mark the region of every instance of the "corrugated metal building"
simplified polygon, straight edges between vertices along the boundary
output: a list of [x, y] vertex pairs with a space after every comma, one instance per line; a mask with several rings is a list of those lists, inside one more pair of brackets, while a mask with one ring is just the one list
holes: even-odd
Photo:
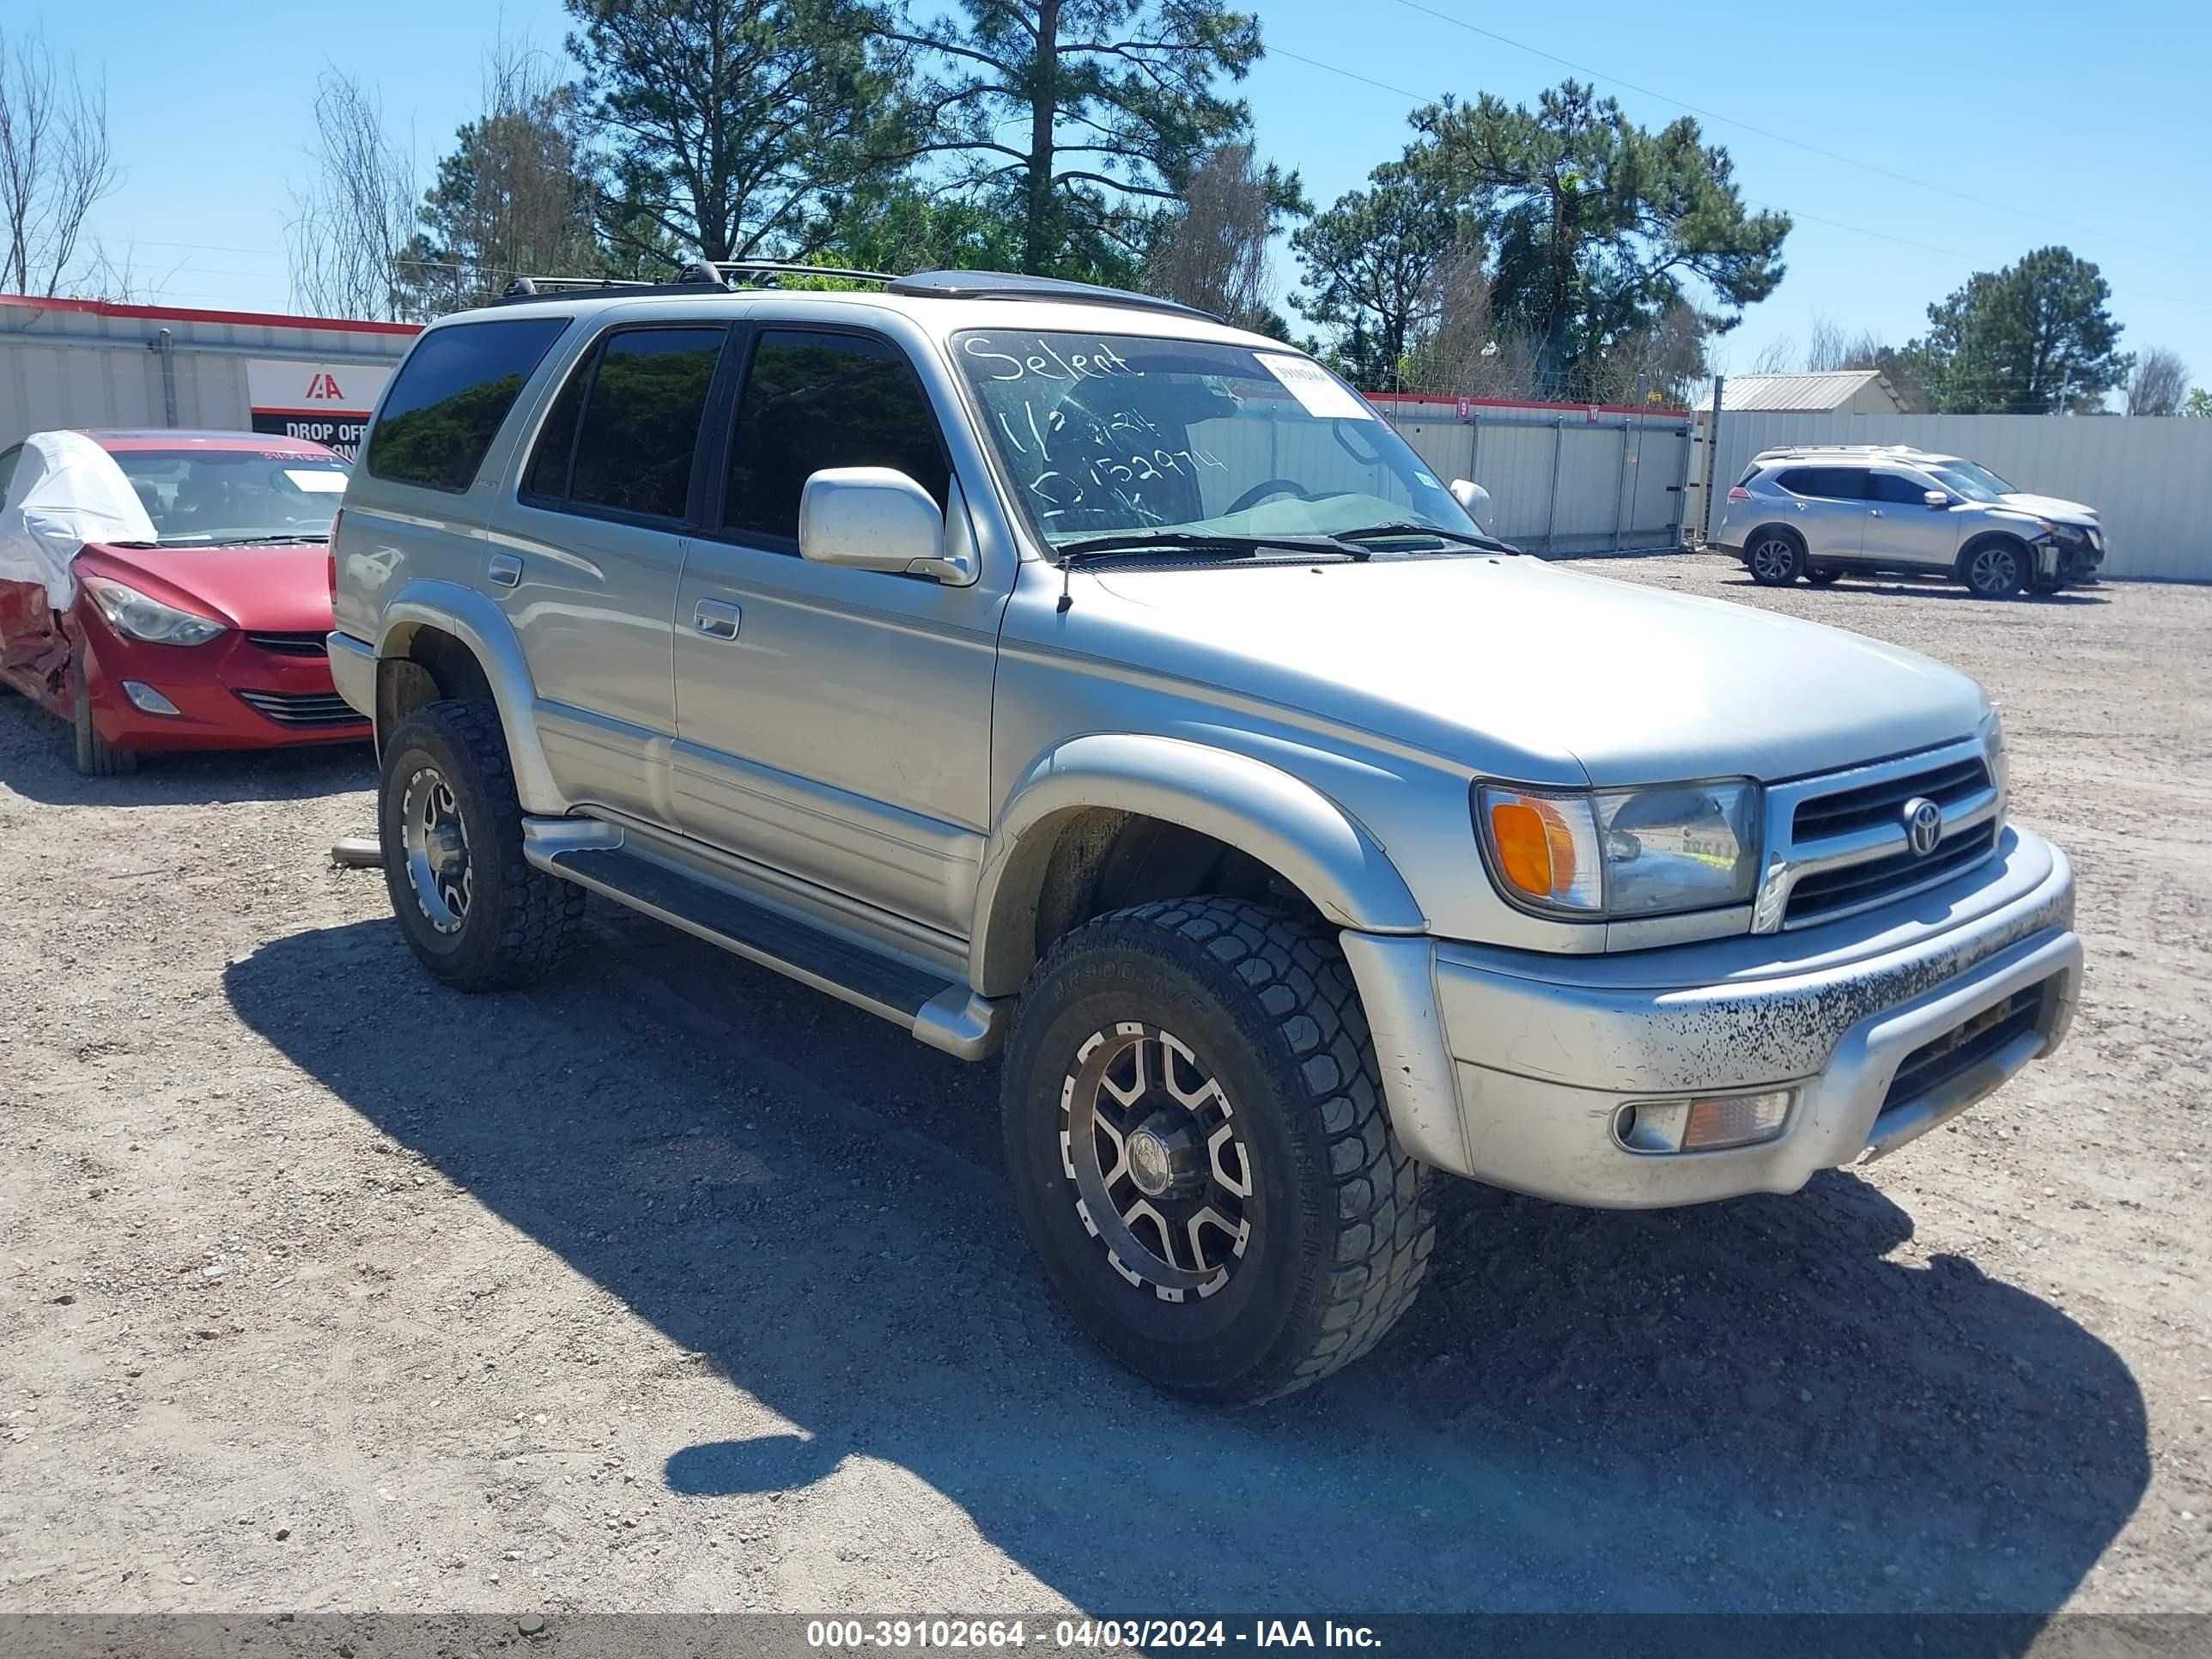
[[1881, 415], [1905, 412], [1905, 403], [1883, 374], [1873, 368], [1793, 374], [1730, 375], [1723, 381], [1723, 413], [1742, 411]]
[[418, 330], [411, 325], [0, 295], [0, 448], [34, 431], [70, 428], [205, 428], [287, 434], [324, 442], [350, 455], [381, 389]]

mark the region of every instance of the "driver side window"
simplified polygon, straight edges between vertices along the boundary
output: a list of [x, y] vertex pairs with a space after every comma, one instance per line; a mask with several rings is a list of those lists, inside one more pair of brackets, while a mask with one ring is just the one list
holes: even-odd
[[725, 530], [795, 548], [801, 498], [805, 481], [818, 470], [857, 466], [888, 467], [908, 474], [944, 508], [947, 501], [950, 469], [936, 418], [915, 370], [900, 349], [886, 340], [855, 334], [774, 330], [762, 333], [754, 349], [736, 415], [721, 519]]

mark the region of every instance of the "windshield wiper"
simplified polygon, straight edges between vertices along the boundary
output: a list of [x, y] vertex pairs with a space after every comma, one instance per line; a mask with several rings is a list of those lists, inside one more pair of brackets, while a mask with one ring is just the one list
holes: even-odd
[[1064, 614], [1073, 604], [1067, 580], [1073, 566], [1086, 559], [1160, 551], [1215, 553], [1229, 559], [1250, 559], [1262, 550], [1280, 550], [1364, 562], [1372, 556], [1364, 547], [1328, 537], [1246, 535], [1161, 530], [1113, 532], [1062, 544], [1053, 549], [1064, 580], [1056, 609]]
[[1486, 550], [1517, 554], [1519, 550], [1494, 538], [1462, 532], [1401, 520], [1329, 533], [1336, 539], [1355, 543], [1392, 537], [1425, 537], [1462, 546]]
[[1364, 561], [1368, 550], [1356, 545], [1340, 545], [1335, 537], [1322, 535], [1259, 535], [1175, 531], [1133, 531], [1110, 533], [1059, 544], [1054, 550], [1058, 562], [1103, 556], [1164, 550], [1183, 551], [1216, 550], [1233, 557], [1248, 557], [1259, 551], [1272, 549], [1321, 553]]
[[228, 538], [228, 545], [248, 545], [323, 542], [328, 540], [328, 533], [288, 532], [283, 533], [244, 536]]

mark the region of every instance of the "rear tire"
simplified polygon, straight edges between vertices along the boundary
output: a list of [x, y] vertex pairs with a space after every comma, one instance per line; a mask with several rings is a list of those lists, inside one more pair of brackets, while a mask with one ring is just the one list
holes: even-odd
[[2032, 562], [2021, 544], [2007, 538], [1986, 541], [1970, 548], [1960, 556], [1960, 578], [1975, 596], [1988, 599], [2008, 599], [2020, 592], [2032, 568]]
[[1149, 903], [1098, 918], [1060, 939], [1030, 976], [1002, 1074], [1004, 1145], [1018, 1212], [1049, 1277], [1080, 1324], [1115, 1358], [1169, 1391], [1211, 1402], [1258, 1401], [1303, 1388], [1366, 1353], [1413, 1303], [1434, 1243], [1430, 1170], [1400, 1147], [1391, 1130], [1365, 1019], [1349, 969], [1328, 929], [1242, 900], [1202, 897]]
[[1791, 531], [1770, 526], [1758, 531], [1747, 545], [1746, 563], [1755, 583], [1767, 586], [1784, 586], [1794, 582], [1806, 569], [1807, 556], [1803, 542]]
[[129, 774], [137, 769], [137, 753], [112, 746], [100, 736], [94, 722], [88, 689], [81, 660], [73, 659], [70, 670], [73, 706], [73, 757], [77, 772], [88, 777], [106, 777]]
[[382, 748], [378, 817], [383, 868], [396, 919], [419, 960], [434, 976], [465, 991], [517, 988], [542, 978], [566, 954], [585, 909], [584, 890], [530, 866], [522, 851], [522, 814], [496, 706], [482, 699], [426, 704], [402, 722]]

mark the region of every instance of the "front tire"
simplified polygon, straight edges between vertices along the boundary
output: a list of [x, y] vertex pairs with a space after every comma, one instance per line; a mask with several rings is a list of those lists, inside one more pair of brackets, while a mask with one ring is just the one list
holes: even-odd
[[1805, 570], [1807, 560], [1805, 546], [1792, 532], [1780, 529], [1765, 529], [1756, 533], [1747, 548], [1746, 562], [1755, 584], [1768, 586], [1784, 586], [1794, 582]]
[[1840, 568], [1830, 567], [1808, 570], [1805, 578], [1809, 585], [1815, 587], [1826, 587], [1833, 585], [1840, 580], [1844, 573]]
[[2008, 599], [2017, 593], [2026, 582], [2032, 566], [2023, 546], [2005, 538], [1985, 542], [1968, 550], [1961, 558], [1960, 578], [1975, 596], [1987, 599]]
[[76, 770], [86, 777], [105, 777], [130, 774], [137, 769], [139, 757], [135, 751], [113, 747], [100, 736], [94, 721], [89, 693], [82, 659], [73, 659], [70, 668], [73, 707], [73, 757]]
[[1057, 943], [1030, 977], [1003, 1071], [1003, 1129], [1009, 1173], [1025, 1229], [1056, 1288], [1089, 1334], [1122, 1363], [1170, 1392], [1212, 1401], [1258, 1401], [1303, 1388], [1366, 1353], [1413, 1303], [1434, 1243], [1430, 1170], [1402, 1151], [1391, 1131], [1364, 1016], [1347, 966], [1328, 929], [1239, 899], [1203, 897], [1140, 905], [1090, 921]]
[[584, 890], [530, 866], [522, 852], [522, 815], [496, 707], [486, 700], [428, 703], [402, 721], [383, 748], [379, 797], [380, 838], [387, 889], [401, 929], [423, 966], [445, 982], [471, 992], [515, 988], [541, 979], [566, 954], [585, 908]]

